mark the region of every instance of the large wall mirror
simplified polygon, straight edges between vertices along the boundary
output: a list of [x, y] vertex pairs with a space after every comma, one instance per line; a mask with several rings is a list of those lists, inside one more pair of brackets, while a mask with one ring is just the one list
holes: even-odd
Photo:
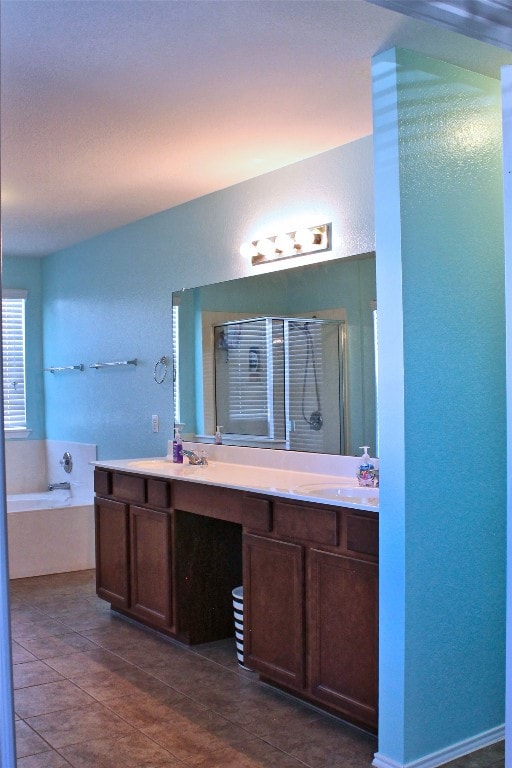
[[370, 445], [372, 455], [377, 455], [377, 417], [375, 324], [376, 307], [375, 254], [371, 253], [204, 286], [173, 293], [173, 333], [175, 364], [175, 420], [182, 425], [182, 434], [187, 440], [204, 442], [213, 441], [217, 424], [221, 427], [223, 442], [229, 444], [333, 454], [359, 455], [361, 445]]

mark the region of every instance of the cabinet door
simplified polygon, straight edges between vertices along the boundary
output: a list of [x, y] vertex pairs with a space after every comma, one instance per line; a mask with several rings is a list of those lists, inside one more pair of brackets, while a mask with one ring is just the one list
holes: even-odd
[[96, 586], [98, 596], [110, 602], [113, 607], [127, 609], [129, 605], [129, 588], [128, 529], [129, 523], [128, 506], [120, 502], [99, 498], [95, 499], [96, 556]]
[[377, 728], [378, 565], [313, 549], [308, 551], [308, 578], [307, 582], [308, 604], [308, 615], [307, 619], [309, 643], [308, 674], [309, 690], [315, 698], [353, 720], [372, 728]]
[[282, 542], [251, 534], [244, 534], [244, 655], [247, 666], [259, 672], [264, 677], [291, 688], [300, 689], [304, 684], [304, 622], [303, 617], [304, 593], [303, 549], [300, 545]]
[[171, 628], [172, 622], [171, 572], [171, 517], [169, 513], [131, 506], [130, 513], [131, 607], [131, 612], [154, 625]]

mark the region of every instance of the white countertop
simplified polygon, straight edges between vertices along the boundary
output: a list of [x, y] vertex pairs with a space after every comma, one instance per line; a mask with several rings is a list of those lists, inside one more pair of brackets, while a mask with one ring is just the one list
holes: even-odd
[[379, 496], [379, 488], [359, 488], [355, 477], [347, 477], [300, 470], [280, 469], [210, 460], [207, 466], [198, 466], [190, 465], [186, 458], [183, 464], [176, 464], [168, 457], [98, 461], [92, 463], [97, 467], [184, 481], [230, 488], [250, 492], [262, 493], [285, 498], [346, 507], [374, 512], [378, 512]]

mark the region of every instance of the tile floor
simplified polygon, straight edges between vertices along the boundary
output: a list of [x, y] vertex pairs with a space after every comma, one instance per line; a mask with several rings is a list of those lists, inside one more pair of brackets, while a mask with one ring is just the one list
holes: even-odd
[[[242, 670], [236, 663], [234, 643], [228, 640], [187, 649], [115, 615], [105, 602], [95, 598], [93, 570], [11, 581], [11, 597], [14, 677], [18, 768], [216, 768], [368, 768], [377, 749], [376, 738], [340, 722], [259, 683], [255, 674]], [[502, 743], [453, 762], [449, 768], [501, 768], [504, 763]]]

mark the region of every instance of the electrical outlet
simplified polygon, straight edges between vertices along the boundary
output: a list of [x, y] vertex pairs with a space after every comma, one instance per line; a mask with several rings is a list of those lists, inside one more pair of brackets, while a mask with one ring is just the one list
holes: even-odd
[[154, 433], [160, 432], [159, 431], [159, 419], [158, 415], [152, 415], [152, 429]]

